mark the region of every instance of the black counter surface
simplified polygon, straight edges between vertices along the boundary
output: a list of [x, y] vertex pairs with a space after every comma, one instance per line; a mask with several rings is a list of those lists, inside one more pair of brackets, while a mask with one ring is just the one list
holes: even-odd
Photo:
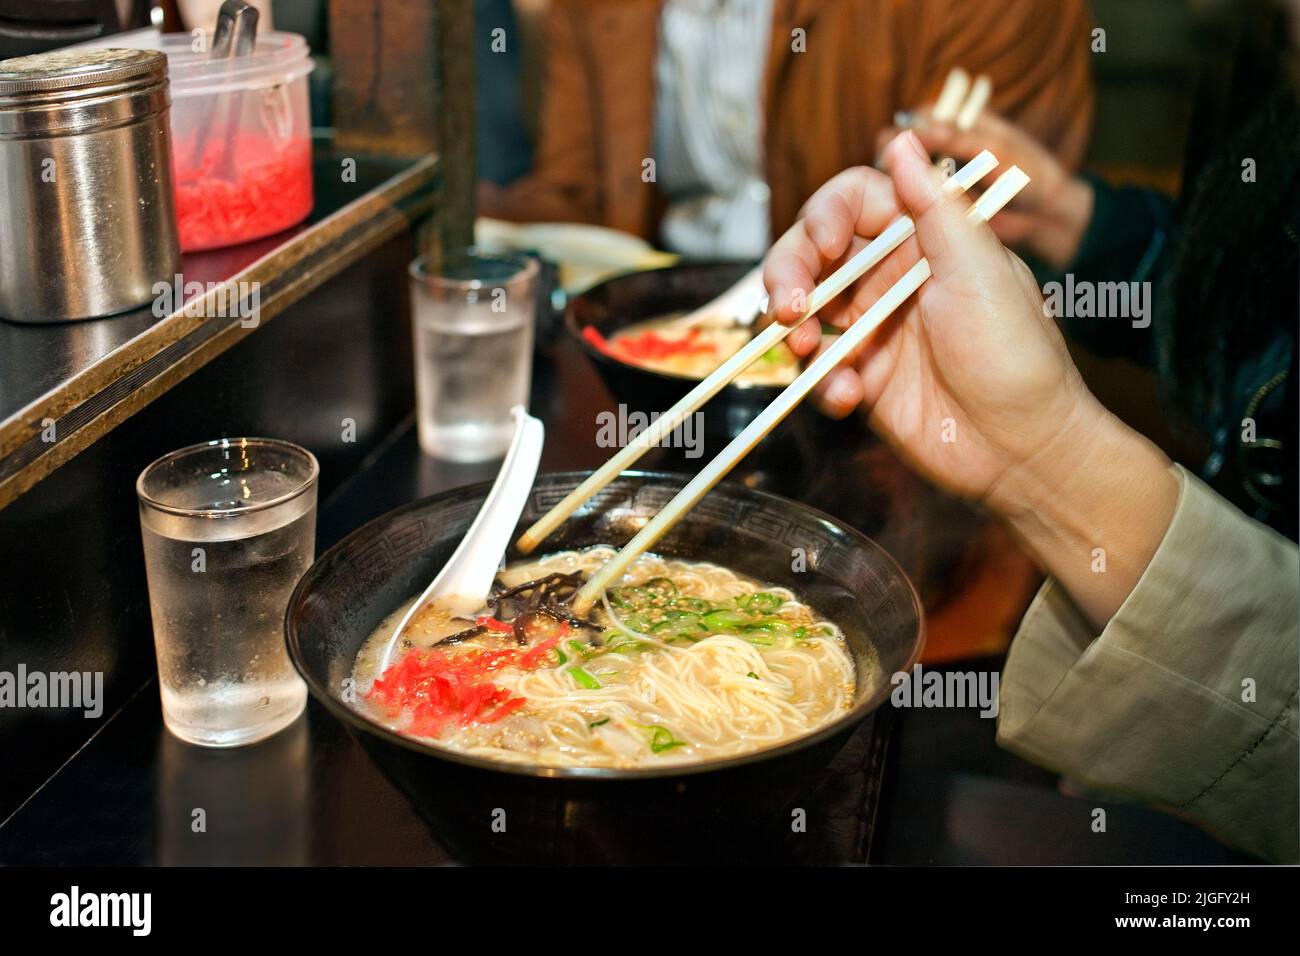
[[[233, 750], [209, 750], [180, 743], [162, 728], [156, 682], [150, 680], [65, 764], [0, 825], [0, 862], [11, 864], [262, 864], [387, 865], [464, 863], [382, 774], [348, 731], [313, 702], [294, 725], [261, 744]], [[994, 723], [966, 710], [884, 710], [865, 723], [826, 771], [807, 783], [806, 828], [796, 833], [786, 817], [744, 832], [700, 832], [684, 825], [681, 847], [660, 854], [681, 862], [780, 863], [1213, 863], [1234, 858], [1191, 825], [1144, 808], [1061, 794], [1055, 777], [995, 748]], [[797, 497], [851, 522], [893, 550], [933, 604], [946, 602], [964, 579], [955, 555], [982, 518], [923, 489], [855, 422], [832, 424], [799, 412], [735, 476], [749, 484]], [[367, 520], [412, 499], [493, 476], [497, 464], [453, 465], [421, 456], [409, 420], [320, 503], [317, 546], [323, 550]], [[592, 468], [606, 454], [593, 446], [594, 415], [609, 399], [575, 348], [560, 342], [538, 361], [532, 406], [549, 427], [543, 469]], [[689, 470], [699, 465], [671, 449], [657, 449], [642, 461], [646, 468]], [[1108, 808], [1108, 833], [1094, 834], [1089, 825], [1096, 806]], [[588, 862], [636, 863], [611, 851]], [[999, 660], [959, 664], [963, 669], [996, 670]]]

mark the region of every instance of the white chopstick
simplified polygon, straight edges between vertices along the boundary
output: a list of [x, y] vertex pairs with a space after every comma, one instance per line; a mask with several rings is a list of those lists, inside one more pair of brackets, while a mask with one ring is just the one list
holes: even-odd
[[[929, 261], [923, 258], [827, 348], [715, 458], [666, 505], [612, 558], [597, 570], [576, 596], [572, 609], [579, 615], [586, 614], [609, 585], [621, 577], [631, 563], [652, 546], [808, 395], [819, 381], [851, 355], [872, 333], [931, 276]], [[967, 213], [973, 222], [987, 221], [1009, 202], [1030, 180], [1018, 167], [1012, 166], [977, 201]]]
[[[625, 470], [719, 392], [746, 368], [787, 336], [796, 326], [774, 322], [763, 330], [614, 455], [527, 530], [515, 544], [521, 554], [528, 554], [594, 495]], [[867, 271], [881, 261], [915, 232], [915, 224], [909, 216], [902, 216], [895, 220], [878, 236], [814, 289], [808, 300], [804, 319], [815, 314]], [[944, 183], [943, 188], [951, 194], [964, 193], [996, 168], [999, 160], [985, 149]]]
[[968, 131], [973, 128], [990, 100], [992, 92], [992, 83], [989, 77], [981, 74], [975, 82], [965, 103], [957, 114], [955, 124], [959, 130]]
[[971, 85], [970, 76], [966, 71], [958, 67], [951, 70], [932, 111], [933, 118], [940, 123], [949, 123], [953, 121], [966, 101]]

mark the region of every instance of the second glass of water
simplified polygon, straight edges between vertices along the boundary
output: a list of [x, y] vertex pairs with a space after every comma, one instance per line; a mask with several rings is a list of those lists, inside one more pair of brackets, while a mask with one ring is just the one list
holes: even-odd
[[424, 257], [414, 261], [411, 266], [419, 441], [425, 454], [452, 461], [471, 462], [497, 458], [507, 450], [513, 433], [512, 406], [527, 406], [530, 383], [538, 266], [535, 259], [522, 256], [471, 253], [435, 270]]
[[284, 639], [283, 619], [293, 589], [314, 556], [318, 465], [311, 453], [295, 445], [270, 439], [234, 438], [187, 447], [155, 461], [142, 472], [137, 483], [147, 577], [165, 726], [182, 741], [209, 746], [235, 746], [263, 739], [291, 724], [305, 708], [306, 687], [289, 660]]

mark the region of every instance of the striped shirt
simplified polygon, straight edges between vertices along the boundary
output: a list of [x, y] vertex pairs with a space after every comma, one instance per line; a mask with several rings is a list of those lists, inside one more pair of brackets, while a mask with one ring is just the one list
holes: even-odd
[[665, 0], [661, 17], [656, 82], [656, 179], [668, 202], [660, 239], [667, 248], [697, 258], [757, 259], [767, 250], [771, 237], [769, 190], [763, 170], [763, 128], [762, 85], [772, 24], [772, 0]]

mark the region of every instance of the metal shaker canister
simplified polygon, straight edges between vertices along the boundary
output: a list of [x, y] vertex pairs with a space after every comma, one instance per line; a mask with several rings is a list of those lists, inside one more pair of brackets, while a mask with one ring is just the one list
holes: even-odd
[[160, 52], [111, 48], [62, 50], [0, 61], [0, 318], [33, 324], [104, 316], [141, 306], [156, 298], [155, 283], [172, 281], [181, 268], [172, 185], [167, 58]]

